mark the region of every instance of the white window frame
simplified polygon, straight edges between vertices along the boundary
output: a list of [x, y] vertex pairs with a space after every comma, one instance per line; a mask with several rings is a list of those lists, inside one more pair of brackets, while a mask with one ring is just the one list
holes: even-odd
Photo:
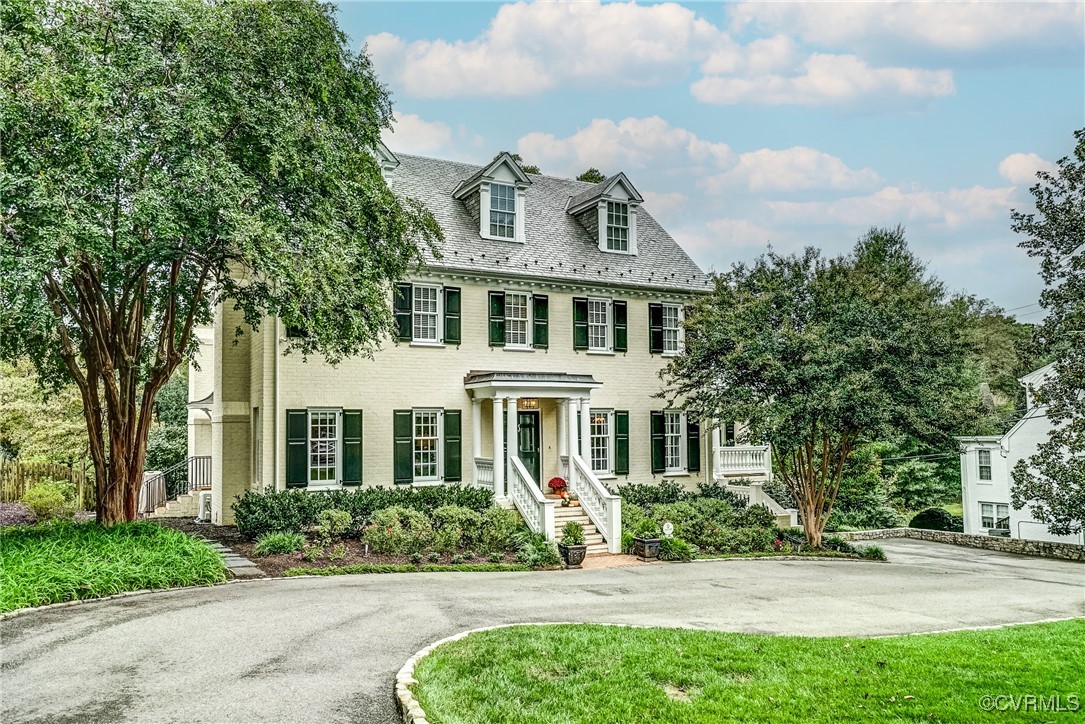
[[[606, 250], [613, 253], [630, 254], [632, 249], [632, 236], [630, 230], [631, 209], [628, 202], [606, 200], [606, 223], [604, 231], [604, 245]], [[624, 248], [616, 248], [611, 245], [611, 229], [624, 230]], [[612, 218], [619, 218], [624, 215], [625, 224], [612, 223]]]
[[[613, 410], [599, 409], [591, 409], [589, 413], [592, 418], [589, 423], [590, 438], [589, 443], [589, 463], [593, 472], [599, 475], [609, 476], [614, 474], [615, 449], [615, 423]], [[596, 441], [602, 442], [601, 448], [606, 454], [606, 465], [602, 467], [596, 467]], [[595, 415], [602, 415], [605, 431], [603, 435], [596, 435]]]
[[[528, 292], [506, 290], [504, 294], [505, 302], [505, 347], [512, 349], [533, 349], [533, 295]], [[510, 301], [511, 297], [524, 297], [524, 318], [513, 318], [509, 316]], [[510, 319], [517, 322], [523, 321], [523, 342], [512, 342], [511, 337], [512, 331], [510, 323]]]
[[[443, 480], [443, 449], [444, 445], [443, 422], [443, 410], [439, 408], [412, 408], [412, 479], [414, 483], [437, 482]], [[431, 476], [418, 474], [419, 463], [418, 459], [419, 453], [418, 444], [421, 439], [435, 439], [434, 459], [435, 473]], [[434, 415], [435, 421], [435, 438], [420, 438], [418, 434], [419, 420], [419, 415], [430, 415]]]
[[[682, 353], [684, 341], [684, 330], [683, 326], [684, 314], [683, 304], [662, 303], [663, 323], [663, 356], [676, 356]], [[674, 326], [668, 326], [668, 311], [673, 313]], [[673, 349], [669, 343], [673, 340]], [[673, 333], [673, 339], [668, 333]]]
[[[428, 344], [435, 345], [443, 343], [443, 287], [439, 285], [423, 284], [412, 284], [411, 314], [412, 344]], [[435, 312], [418, 311], [419, 295], [420, 290], [432, 290], [436, 296]], [[420, 325], [418, 320], [421, 315], [433, 316], [434, 322], [434, 334], [432, 338], [419, 336]]]
[[[342, 437], [343, 433], [342, 416], [342, 410], [334, 408], [311, 408], [307, 410], [306, 429], [306, 474], [308, 487], [325, 487], [341, 485], [342, 477]], [[333, 457], [332, 464], [334, 479], [313, 479], [314, 455], [319, 455], [327, 453], [314, 453], [313, 446], [314, 441], [332, 442], [334, 447], [331, 453]], [[313, 438], [313, 421], [314, 415], [320, 416], [331, 415], [335, 426], [335, 438]], [[319, 466], [322, 470], [329, 468], [326, 464]]]
[[[981, 527], [990, 530], [1010, 530], [1009, 519], [1009, 505], [1004, 503], [980, 502], [980, 509]], [[1000, 521], [1005, 521], [1005, 526], [998, 525]], [[1003, 511], [1005, 515], [1000, 515]], [[992, 524], [988, 525], [988, 521]]]
[[[594, 297], [589, 297], [588, 302], [587, 314], [588, 352], [613, 352], [613, 300]], [[604, 305], [605, 342], [603, 346], [594, 345], [593, 327], [599, 328], [600, 324], [592, 321], [592, 307], [599, 304]]]
[[[516, 240], [517, 218], [517, 189], [515, 185], [491, 182], [489, 187], [488, 226], [489, 238], [512, 241]], [[498, 189], [507, 189], [511, 195], [507, 198], [501, 197], [500, 201], [505, 201], [511, 204], [511, 210], [498, 208], [499, 196], [494, 192]], [[494, 213], [499, 214], [508, 214], [508, 224], [495, 224]], [[498, 226], [509, 226], [510, 232], [509, 236], [499, 233], [494, 228]]]
[[[687, 419], [685, 411], [673, 410], [664, 410], [664, 460], [665, 474], [678, 474], [687, 472]], [[677, 437], [677, 458], [671, 456], [671, 446]], [[679, 428], [677, 433], [672, 432], [672, 426], [675, 422]], [[677, 467], [670, 465], [677, 459]]]
[[[977, 452], [977, 479], [982, 482], [991, 482], [993, 479], [993, 472], [991, 454], [991, 450], [979, 449]], [[984, 471], [985, 467], [987, 475], [984, 478]], [[986, 462], [983, 461], [986, 455]]]

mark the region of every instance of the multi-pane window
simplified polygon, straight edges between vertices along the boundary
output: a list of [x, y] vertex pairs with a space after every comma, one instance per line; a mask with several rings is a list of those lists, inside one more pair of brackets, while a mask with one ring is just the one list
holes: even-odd
[[979, 480], [988, 481], [992, 480], [991, 453], [989, 450], [978, 450], [978, 466]]
[[625, 252], [629, 252], [629, 221], [628, 204], [608, 201], [607, 206], [607, 216], [606, 241], [608, 250]]
[[414, 480], [436, 480], [439, 476], [440, 418], [438, 410], [414, 410], [413, 415], [413, 464]]
[[523, 347], [528, 346], [529, 342], [528, 332], [529, 328], [529, 295], [525, 293], [505, 292], [505, 316], [506, 346]]
[[337, 483], [338, 449], [338, 412], [313, 410], [309, 412], [309, 484], [330, 483]]
[[663, 352], [666, 354], [676, 354], [680, 352], [681, 314], [680, 305], [675, 305], [665, 304], [663, 307]]
[[413, 289], [413, 340], [420, 342], [439, 342], [440, 288], [435, 286], [415, 285]]
[[981, 527], [989, 529], [1006, 530], [1010, 530], [1009, 517], [1009, 509], [1008, 504], [986, 503], [981, 503]]
[[613, 415], [612, 411], [592, 410], [590, 424], [590, 443], [591, 465], [593, 472], [610, 474], [613, 470]]
[[608, 300], [588, 299], [588, 346], [590, 350], [606, 351], [610, 349], [609, 320], [609, 304]]
[[664, 461], [667, 471], [679, 471], [684, 469], [683, 458], [685, 434], [685, 418], [684, 413], [677, 411], [664, 411]]
[[511, 239], [515, 238], [515, 187], [497, 184], [490, 184], [490, 235], [495, 237]]

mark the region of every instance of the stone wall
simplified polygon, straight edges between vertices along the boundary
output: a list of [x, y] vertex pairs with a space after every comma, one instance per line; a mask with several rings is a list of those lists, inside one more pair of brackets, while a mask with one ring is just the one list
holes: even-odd
[[907, 538], [979, 548], [1001, 552], [1063, 559], [1077, 561], [1085, 561], [1085, 546], [1075, 544], [1028, 540], [909, 528], [894, 528], [837, 533], [831, 534], [850, 541], [862, 541], [892, 538]]

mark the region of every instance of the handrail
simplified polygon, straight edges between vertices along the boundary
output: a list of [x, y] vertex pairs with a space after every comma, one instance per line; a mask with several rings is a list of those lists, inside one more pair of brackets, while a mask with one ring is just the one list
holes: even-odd
[[163, 503], [196, 490], [210, 490], [212, 473], [211, 456], [191, 456], [149, 477], [142, 482], [143, 493], [142, 497], [144, 510], [139, 512], [150, 512]]
[[537, 533], [545, 533], [547, 540], [555, 540], [554, 522], [554, 501], [546, 499], [539, 487], [535, 482], [518, 456], [510, 456], [510, 470], [509, 493], [515, 505], [531, 529]]
[[475, 484], [483, 487], [487, 487], [492, 490], [494, 486], [494, 462], [492, 458], [474, 457], [475, 473]]
[[574, 453], [569, 458], [571, 466], [568, 482], [569, 489], [576, 493], [584, 510], [607, 542], [609, 553], [621, 553], [621, 497], [609, 491], [580, 456]]

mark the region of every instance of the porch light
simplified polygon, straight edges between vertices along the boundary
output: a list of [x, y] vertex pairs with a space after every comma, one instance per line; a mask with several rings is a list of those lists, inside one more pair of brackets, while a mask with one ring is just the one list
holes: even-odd
[[526, 410], [535, 410], [539, 409], [539, 398], [520, 398], [518, 402], [518, 408]]

